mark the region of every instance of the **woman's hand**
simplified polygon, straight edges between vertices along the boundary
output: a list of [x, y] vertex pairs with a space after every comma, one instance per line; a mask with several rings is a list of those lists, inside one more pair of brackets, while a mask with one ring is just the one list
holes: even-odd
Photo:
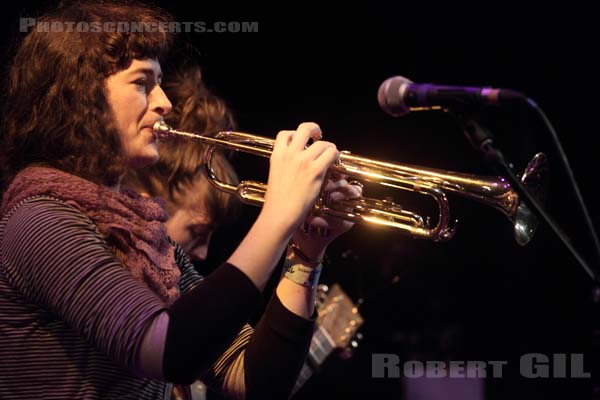
[[[303, 253], [311, 259], [316, 261], [322, 259], [328, 245], [337, 237], [351, 229], [354, 223], [343, 219], [325, 216], [315, 216], [310, 215], [305, 219], [304, 224], [297, 229], [293, 236], [292, 241], [299, 246]], [[329, 194], [329, 199], [333, 202], [348, 199], [357, 198], [362, 196], [362, 186], [356, 184], [350, 185], [344, 177], [331, 177], [326, 180], [323, 191]]]
[[[265, 202], [261, 213], [269, 219], [275, 229], [281, 228], [289, 237], [302, 222], [313, 206], [322, 188], [328, 170], [340, 155], [333, 143], [319, 140], [322, 135], [319, 126], [314, 123], [301, 123], [296, 131], [282, 131], [278, 134], [270, 160], [270, 167]], [[310, 139], [317, 140], [306, 148], [306, 146]]]
[[[265, 202], [257, 219], [246, 236], [228, 260], [230, 264], [234, 265], [246, 274], [260, 290], [264, 288], [293, 233], [313, 207], [316, 199], [320, 192], [329, 168], [340, 156], [334, 144], [318, 140], [305, 148], [310, 139], [321, 139], [321, 130], [315, 123], [303, 123], [294, 131], [281, 131], [276, 139], [270, 161], [269, 175], [265, 197]], [[297, 299], [297, 290], [293, 289], [288, 295]], [[301, 293], [300, 300], [304, 305], [307, 296]], [[291, 309], [297, 309], [290, 305]]]

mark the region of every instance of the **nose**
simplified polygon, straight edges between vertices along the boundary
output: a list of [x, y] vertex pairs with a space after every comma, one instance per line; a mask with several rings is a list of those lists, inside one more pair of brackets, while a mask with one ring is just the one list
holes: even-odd
[[159, 85], [155, 85], [151, 93], [150, 106], [151, 109], [160, 115], [165, 115], [169, 113], [172, 109], [172, 105], [170, 101], [163, 90]]
[[207, 257], [209, 243], [208, 239], [207, 241], [194, 247], [189, 253], [188, 255], [194, 260], [199, 261], [204, 261]]

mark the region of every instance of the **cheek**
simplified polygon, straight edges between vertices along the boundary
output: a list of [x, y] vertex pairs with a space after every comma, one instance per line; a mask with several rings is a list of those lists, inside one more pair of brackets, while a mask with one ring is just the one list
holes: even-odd
[[187, 229], [186, 230], [184, 221], [181, 221], [181, 215], [177, 212], [173, 217], [169, 218], [165, 225], [166, 226], [168, 235], [186, 251], [187, 251], [192, 241]]
[[185, 229], [181, 228], [178, 232], [178, 240], [176, 240], [183, 248], [187, 253], [193, 246], [194, 244], [193, 235], [192, 237], [187, 229]]
[[126, 123], [130, 130], [130, 134], [137, 134], [140, 127], [140, 123], [143, 119], [146, 112], [146, 102], [142, 100], [138, 99], [132, 99], [130, 103], [127, 106]]
[[147, 108], [147, 103], [145, 97], [138, 94], [136, 95], [131, 95], [121, 98], [117, 101], [114, 102], [113, 109], [113, 114], [115, 117], [116, 121], [120, 128], [125, 130], [124, 134], [133, 135], [132, 127], [137, 130], [139, 122], [142, 120]]
[[128, 151], [132, 145], [132, 140], [135, 136], [135, 132], [132, 128], [132, 122], [131, 111], [124, 107], [121, 107], [121, 110], [117, 111], [113, 114], [115, 117], [115, 122], [117, 126], [119, 137], [123, 146], [126, 151]]
[[132, 115], [135, 111], [135, 115], [132, 117], [138, 122], [142, 121], [144, 117], [148, 111], [148, 102], [146, 97], [145, 96], [141, 96], [137, 98], [137, 102], [135, 106], [136, 107], [132, 107]]

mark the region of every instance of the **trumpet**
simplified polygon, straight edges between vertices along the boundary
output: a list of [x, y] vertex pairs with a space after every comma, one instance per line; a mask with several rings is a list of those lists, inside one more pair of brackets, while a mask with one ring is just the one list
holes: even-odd
[[[437, 204], [438, 212], [437, 223], [433, 226], [429, 219], [409, 210], [390, 200], [364, 197], [332, 202], [325, 192], [321, 194], [314, 205], [313, 214], [330, 216], [358, 223], [365, 223], [398, 230], [413, 237], [445, 242], [453, 237], [457, 221], [450, 222], [450, 206], [445, 192], [450, 192], [479, 202], [492, 207], [506, 215], [513, 225], [515, 239], [522, 247], [532, 239], [538, 224], [536, 217], [504, 177], [489, 177], [375, 160], [355, 155], [347, 151], [341, 151], [339, 158], [329, 170], [346, 176], [349, 181], [363, 181], [376, 183], [383, 186], [414, 192], [433, 198]], [[208, 146], [204, 162], [204, 170], [210, 182], [218, 189], [237, 196], [243, 203], [262, 207], [267, 187], [264, 183], [246, 180], [235, 186], [220, 180], [216, 175], [211, 165], [214, 150], [219, 147], [270, 158], [274, 144], [273, 139], [242, 132], [222, 131], [210, 136], [175, 130], [162, 121], [157, 121], [152, 128], [159, 139], [174, 137], [186, 138], [202, 142]], [[548, 167], [547, 158], [542, 152], [532, 158], [521, 177], [521, 182], [539, 198], [543, 198]]]

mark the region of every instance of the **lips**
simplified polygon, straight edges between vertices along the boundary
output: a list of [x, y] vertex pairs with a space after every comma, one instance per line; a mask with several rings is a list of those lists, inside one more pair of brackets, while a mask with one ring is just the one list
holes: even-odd
[[145, 130], [149, 130], [152, 135], [154, 140], [158, 140], [158, 135], [154, 132], [153, 127], [154, 126], [145, 126], [141, 129]]
[[150, 130], [153, 136], [155, 141], [156, 141], [160, 138], [158, 136], [154, 131], [154, 124], [159, 121], [163, 121], [161, 120], [157, 120], [148, 125], [144, 125], [142, 129], [146, 129], [146, 128]]

